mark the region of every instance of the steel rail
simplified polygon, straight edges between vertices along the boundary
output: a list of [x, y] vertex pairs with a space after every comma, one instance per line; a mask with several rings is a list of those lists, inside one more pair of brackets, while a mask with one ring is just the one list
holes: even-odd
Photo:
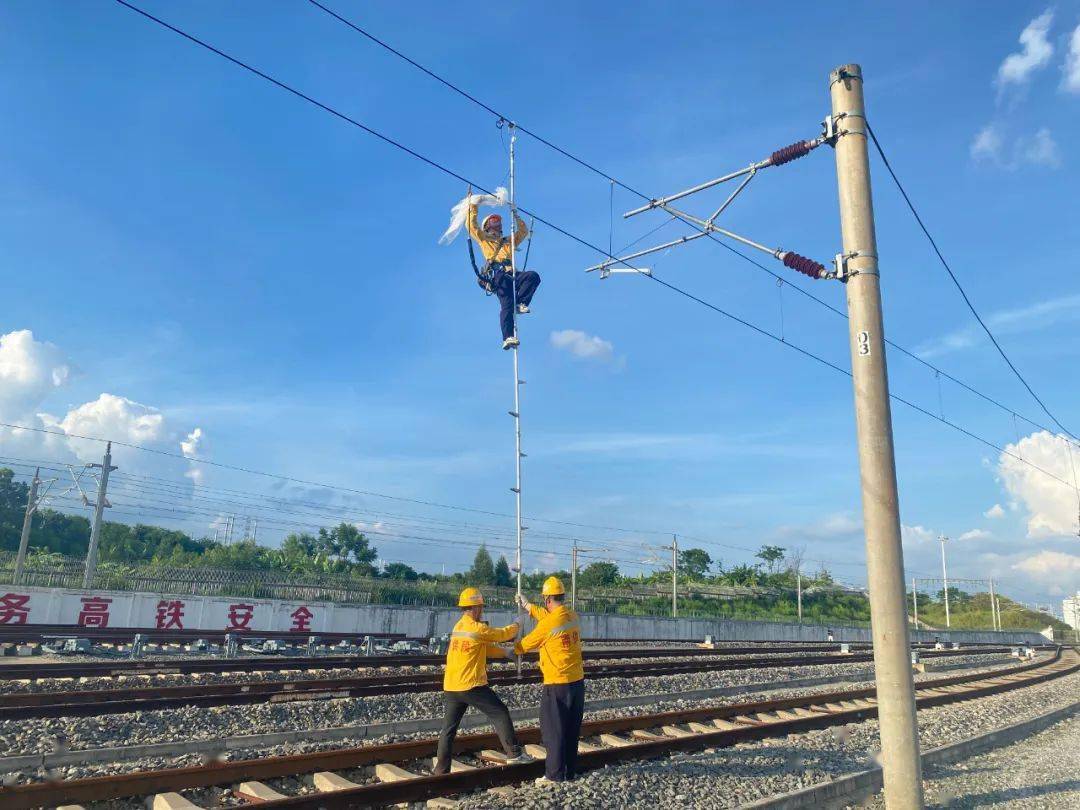
[[[430, 738], [389, 744], [239, 761], [220, 761], [198, 766], [0, 787], [0, 805], [9, 810], [76, 804], [251, 781], [296, 776], [303, 773], [342, 770], [380, 763], [412, 762], [432, 757], [437, 740]], [[744, 742], [865, 720], [877, 714], [874, 705], [851, 706], [851, 702], [874, 698], [875, 688], [865, 687], [811, 695], [587, 722], [582, 725], [581, 737], [681, 723], [726, 720], [739, 723], [740, 727], [580, 753], [579, 766], [583, 771], [630, 759], [654, 757], [676, 751], [707, 747], [725, 747]], [[389, 805], [527, 781], [543, 772], [543, 761], [519, 765], [485, 768], [439, 776], [425, 776], [394, 783], [374, 784], [347, 790], [266, 802], [267, 808], [336, 808]], [[1080, 662], [1074, 652], [1064, 661], [1059, 648], [1051, 659], [1015, 667], [1000, 672], [959, 675], [919, 683], [917, 705], [928, 707], [999, 693], [1080, 671]], [[495, 734], [459, 735], [454, 746], [455, 753], [498, 747]], [[540, 742], [539, 728], [520, 728], [517, 735], [522, 743]], [[765, 720], [765, 714], [803, 710], [809, 715], [785, 720]], [[971, 688], [953, 691], [948, 688], [970, 683]]]
[[[445, 661], [445, 655], [409, 655], [376, 656], [283, 656], [229, 659], [213, 658], [198, 660], [137, 659], [96, 662], [60, 662], [16, 664], [0, 664], [0, 680], [37, 680], [52, 678], [116, 677], [134, 675], [150, 675], [271, 671], [424, 666], [441, 666]], [[636, 659], [670, 657], [755, 655], [765, 653], [835, 653], [840, 651], [839, 644], [812, 643], [808, 645], [784, 645], [772, 647], [680, 648], [641, 648], [586, 649], [583, 654], [588, 661], [619, 658]], [[1005, 650], [1007, 647], [978, 647], [979, 650]], [[867, 644], [852, 644], [851, 648], [866, 648]]]
[[[417, 672], [411, 674], [297, 681], [215, 684], [74, 691], [20, 693], [0, 695], [0, 720], [17, 720], [35, 718], [82, 717], [186, 707], [206, 707], [319, 700], [440, 691], [443, 683], [443, 673]], [[786, 657], [764, 657], [730, 660], [700, 660], [597, 664], [586, 667], [586, 677], [591, 680], [625, 677], [659, 677], [711, 671], [725, 671], [871, 662], [872, 653]], [[512, 668], [489, 673], [489, 683], [493, 685], [514, 685], [540, 682], [542, 674], [534, 668], [518, 675]], [[952, 655], [958, 651], [941, 651]]]

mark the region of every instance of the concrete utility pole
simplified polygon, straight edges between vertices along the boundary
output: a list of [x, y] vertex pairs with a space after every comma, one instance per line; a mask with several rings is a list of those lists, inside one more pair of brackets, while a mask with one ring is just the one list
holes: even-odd
[[990, 601], [992, 626], [995, 631], [1000, 629], [998, 626], [996, 608], [995, 606], [996, 602], [992, 577], [989, 581]]
[[898, 500], [875, 230], [872, 203], [861, 67], [850, 63], [833, 70], [829, 79], [832, 118], [840, 132], [835, 145], [843, 249], [850, 277], [846, 282], [858, 446], [860, 463], [875, 671], [886, 801], [888, 808], [923, 808], [921, 766], [915, 709]]
[[913, 576], [912, 583], [913, 607], [913, 618], [914, 630], [918, 631], [918, 616], [917, 593], [917, 581]]
[[797, 611], [799, 624], [801, 623], [803, 618], [802, 609], [802, 597], [801, 576], [801, 572], [797, 570]]
[[578, 564], [578, 548], [576, 539], [574, 539], [572, 547], [571, 585], [571, 610], [576, 610], [576, 588]]
[[946, 629], [951, 628], [949, 593], [946, 565], [946, 559], [945, 544], [948, 539], [945, 535], [940, 535], [942, 563], [943, 583], [944, 602], [946, 618]]
[[20, 538], [14, 574], [14, 584], [20, 584], [22, 580], [32, 523], [32, 517], [38, 505], [37, 500], [37, 493], [40, 482], [40, 468], [36, 468], [34, 476], [30, 486]]
[[108, 442], [102, 465], [92, 464], [87, 466], [94, 468], [98, 468], [102, 471], [100, 476], [94, 517], [85, 567], [83, 589], [91, 588], [96, 567], [102, 520], [104, 508], [109, 505], [106, 496], [108, 481], [110, 472], [118, 468], [111, 465], [111, 442]]
[[677, 619], [677, 579], [678, 557], [678, 551], [677, 536], [673, 534], [672, 551], [672, 617]]

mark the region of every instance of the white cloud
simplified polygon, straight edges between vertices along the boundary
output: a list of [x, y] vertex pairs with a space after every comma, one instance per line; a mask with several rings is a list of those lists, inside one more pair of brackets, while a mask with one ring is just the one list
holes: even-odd
[[937, 540], [937, 534], [931, 530], [926, 528], [921, 525], [901, 525], [901, 532], [902, 539], [903, 543], [922, 544], [931, 541]]
[[56, 425], [71, 437], [70, 442], [77, 455], [84, 461], [94, 460], [101, 452], [100, 442], [83, 440], [75, 437], [80, 436], [98, 437], [140, 445], [152, 444], [164, 438], [164, 416], [156, 409], [119, 396], [103, 393], [97, 399], [74, 408]]
[[[0, 428], [0, 449], [8, 455], [49, 460], [62, 463], [100, 462], [104, 451], [103, 442], [77, 438], [84, 436], [146, 446], [161, 450], [175, 450], [180, 439], [159, 409], [105, 392], [96, 399], [71, 408], [62, 417], [45, 413], [49, 397], [66, 385], [71, 377], [71, 366], [60, 349], [52, 344], [36, 340], [30, 330], [18, 330], [0, 336], [0, 422], [22, 427]], [[127, 471], [140, 470], [175, 475], [175, 463], [161, 456], [154, 456], [121, 446], [113, 446], [113, 460]], [[181, 451], [205, 452], [202, 430], [194, 429], [181, 444]]]
[[19, 423], [28, 418], [32, 418], [35, 410], [52, 391], [63, 386], [70, 376], [70, 368], [59, 349], [51, 343], [36, 341], [30, 330], [19, 330], [0, 336], [0, 414], [4, 421]]
[[959, 541], [965, 541], [986, 539], [992, 537], [991, 533], [985, 530], [976, 528], [963, 533], [956, 539]]
[[862, 534], [863, 528], [862, 520], [852, 511], [843, 511], [830, 514], [813, 523], [798, 525], [781, 525], [776, 532], [776, 539], [788, 542], [798, 539], [827, 540], [848, 539]]
[[1002, 136], [998, 127], [993, 124], [987, 124], [977, 134], [970, 147], [971, 158], [976, 161], [989, 161], [995, 163], [1000, 163], [1003, 144]]
[[567, 329], [559, 331], [553, 331], [550, 336], [551, 345], [558, 349], [567, 351], [576, 358], [606, 362], [612, 360], [614, 356], [612, 343], [597, 336], [591, 336], [580, 330]]
[[1024, 85], [1035, 71], [1047, 65], [1053, 54], [1053, 46], [1049, 40], [1048, 35], [1053, 19], [1053, 10], [1049, 9], [1029, 23], [1020, 34], [1019, 39], [1022, 47], [1020, 52], [1008, 55], [999, 67], [997, 77], [999, 87], [1010, 85]]
[[[1080, 320], [1080, 293], [1048, 300], [1010, 310], [994, 312], [985, 320], [997, 334], [1018, 334], [1051, 328], [1063, 323]], [[926, 343], [916, 349], [916, 353], [924, 359], [928, 359], [975, 346], [985, 339], [985, 333], [976, 326], [966, 326], [931, 342]]]
[[194, 462], [203, 457], [199, 454], [205, 451], [205, 434], [201, 428], [195, 427], [180, 444], [181, 451], [184, 457], [192, 460], [188, 470], [183, 474], [196, 484], [203, 484], [205, 477], [205, 468]]
[[1044, 550], [1011, 565], [1013, 569], [1025, 573], [1055, 596], [1075, 592], [1080, 584], [1080, 556], [1054, 551]]
[[[1021, 439], [1018, 443], [1007, 445], [999, 459], [998, 474], [1009, 495], [1023, 506], [1027, 513], [1027, 533], [1029, 538], [1076, 535], [1078, 523], [1076, 492], [1068, 482], [1072, 482], [1072, 468], [1068, 454], [1068, 445], [1062, 437], [1043, 430]], [[1080, 462], [1077, 451], [1073, 449], [1074, 462]], [[1058, 479], [1052, 478], [1044, 473], [1050, 473]]]
[[983, 513], [984, 517], [991, 519], [999, 519], [1005, 516], [1005, 511], [1001, 505], [996, 503], [989, 509]]
[[1047, 128], [1043, 127], [1038, 130], [1030, 141], [1023, 144], [1018, 144], [1020, 160], [1025, 163], [1046, 168], [1059, 168], [1062, 164], [1060, 149]]
[[1080, 93], [1080, 24], [1073, 31], [1070, 38], [1069, 50], [1062, 68], [1063, 72], [1062, 87], [1066, 91], [1074, 93]]
[[1013, 171], [1030, 166], [1051, 169], [1061, 168], [1062, 163], [1061, 151], [1050, 130], [1043, 126], [1030, 135], [1019, 135], [1007, 137], [1001, 126], [997, 124], [988, 124], [977, 133], [970, 147], [971, 158], [975, 163], [987, 164], [1009, 171]]

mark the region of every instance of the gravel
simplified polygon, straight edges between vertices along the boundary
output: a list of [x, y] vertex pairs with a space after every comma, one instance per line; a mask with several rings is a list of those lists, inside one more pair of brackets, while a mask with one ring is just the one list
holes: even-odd
[[[870, 767], [878, 757], [878, 723], [873, 720], [861, 724], [739, 745], [728, 749], [720, 749], [610, 767], [584, 774], [572, 783], [550, 786], [526, 786], [499, 793], [489, 792], [466, 798], [462, 808], [521, 808], [532, 809], [572, 807], [576, 809], [645, 806], [700, 808], [727, 808], [797, 789]], [[919, 711], [920, 738], [924, 748], [936, 747], [1020, 721], [1075, 702], [1080, 691], [1080, 672], [1057, 680], [983, 699]], [[1039, 766], [1037, 754], [1032, 757], [1031, 780], [1049, 777], [1054, 760], [1048, 747]], [[1049, 794], [1049, 803], [1022, 805], [1028, 807], [1070, 806], [1067, 800], [1059, 803], [1060, 794]]]
[[[123, 689], [153, 685], [165, 687], [216, 684], [280, 682], [410, 674], [441, 671], [441, 665], [414, 665], [406, 667], [347, 667], [306, 670], [301, 668], [289, 670], [255, 672], [136, 674], [116, 677], [60, 678], [45, 678], [34, 681], [10, 680], [0, 681], [0, 695], [5, 694]], [[599, 650], [613, 649], [611, 658], [589, 660], [588, 665], [625, 662], [642, 663], [660, 663], [678, 661], [708, 661], [708, 657], [679, 655], [679, 647], [672, 646], [670, 655], [653, 658], [622, 659], [616, 649], [605, 643]], [[723, 656], [720, 661], [740, 661], [748, 658], [791, 657], [797, 653], [771, 653], [766, 649], [753, 655]], [[179, 660], [206, 660], [206, 656], [177, 656], [171, 659], [142, 661], [163, 666], [174, 664]], [[80, 656], [61, 659], [68, 663], [89, 662], [101, 663], [103, 659]], [[491, 671], [510, 668], [516, 665], [490, 664]], [[828, 654], [819, 650], [807, 649], [806, 654]], [[535, 668], [535, 662], [526, 664], [526, 668]]]
[[[959, 762], [930, 768], [923, 774], [927, 807], [970, 808], [996, 806], [1010, 808], [1041, 808], [1080, 807], [1080, 716], [1074, 715], [1024, 741]], [[879, 794], [868, 806], [876, 809], [885, 807], [883, 796]]]
[[[291, 730], [303, 730], [442, 716], [442, 698], [440, 692], [431, 692], [346, 699], [201, 708], [190, 707], [79, 718], [47, 718], [0, 722], [0, 756], [63, 750], [168, 742], [184, 739], [208, 739]], [[668, 676], [599, 679], [589, 683], [590, 700], [756, 684], [815, 677], [829, 677], [837, 680], [868, 678], [872, 673], [872, 663], [836, 664], [756, 670], [710, 671]], [[499, 686], [497, 690], [511, 709], [536, 706], [538, 695], [537, 685]], [[972, 656], [970, 661], [949, 660], [949, 664], [966, 663], [986, 670], [987, 656]], [[1011, 659], [1000, 658], [994, 668], [1012, 665]]]

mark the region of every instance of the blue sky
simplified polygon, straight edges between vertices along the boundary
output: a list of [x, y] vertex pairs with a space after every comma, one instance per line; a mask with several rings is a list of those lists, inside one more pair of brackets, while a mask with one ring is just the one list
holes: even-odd
[[[0, 8], [0, 93], [8, 122], [0, 134], [0, 238], [7, 270], [0, 364], [2, 421], [130, 441], [173, 452], [198, 427], [187, 453], [207, 460], [374, 492], [501, 513], [512, 512], [511, 362], [499, 348], [496, 305], [475, 287], [462, 243], [436, 244], [463, 185], [108, 1], [71, 3], [11, 2]], [[777, 4], [501, 4], [476, 15], [448, 5], [333, 2], [331, 7], [545, 137], [652, 195], [674, 191], [761, 159], [779, 146], [818, 134], [830, 69], [846, 61], [863, 64], [870, 120], [942, 248], [1016, 363], [1067, 427], [1080, 432], [1076, 375], [1080, 289], [1074, 276], [1080, 122], [1080, 3], [920, 3], [814, 12]], [[527, 503], [533, 529], [527, 565], [559, 563], [573, 535], [624, 561], [646, 559], [671, 531], [733, 547], [803, 546], [847, 582], [864, 581], [850, 381], [642, 278], [598, 279], [581, 271], [602, 257], [539, 225], [529, 261], [544, 280], [522, 332]], [[894, 412], [908, 576], [938, 574], [938, 532], [952, 536], [951, 574], [998, 577], [1006, 593], [1044, 603], [1080, 587], [1075, 491], [898, 404]], [[306, 3], [144, 2], [137, 4], [490, 188], [506, 180], [505, 140], [490, 116]], [[371, 528], [383, 557], [436, 569], [468, 560], [474, 537], [505, 544], [512, 520], [291, 484], [122, 449], [116, 457], [132, 488], [116, 490], [116, 517], [177, 522], [200, 534], [228, 510], [262, 517], [261, 538], [270, 543], [312, 517], [209, 504], [224, 489], [318, 502]], [[981, 335], [877, 161], [872, 166], [888, 337], [1043, 425], [1050, 424]], [[786, 275], [785, 286], [704, 239], [649, 261], [657, 274], [773, 332], [795, 342], [847, 367], [846, 323], [792, 290], [799, 286], [843, 309], [841, 285]], [[840, 250], [833, 154], [826, 147], [789, 166], [761, 173], [725, 218], [732, 230], [824, 261]], [[622, 246], [664, 221], [657, 213], [622, 221], [636, 199], [616, 189], [611, 222], [608, 183], [525, 136], [519, 142], [519, 203], [596, 244]], [[892, 353], [892, 390], [1001, 445], [1022, 441], [1019, 452], [1066, 476], [1064, 444]], [[87, 442], [3, 431], [0, 453], [11, 458], [84, 461], [101, 451]], [[147, 475], [177, 482], [166, 497], [151, 498]], [[750, 557], [738, 548], [707, 545], [727, 565]], [[707, 215], [725, 190], [686, 203]], [[623, 532], [545, 523], [538, 518], [636, 530]], [[686, 232], [670, 224], [641, 246]]]

